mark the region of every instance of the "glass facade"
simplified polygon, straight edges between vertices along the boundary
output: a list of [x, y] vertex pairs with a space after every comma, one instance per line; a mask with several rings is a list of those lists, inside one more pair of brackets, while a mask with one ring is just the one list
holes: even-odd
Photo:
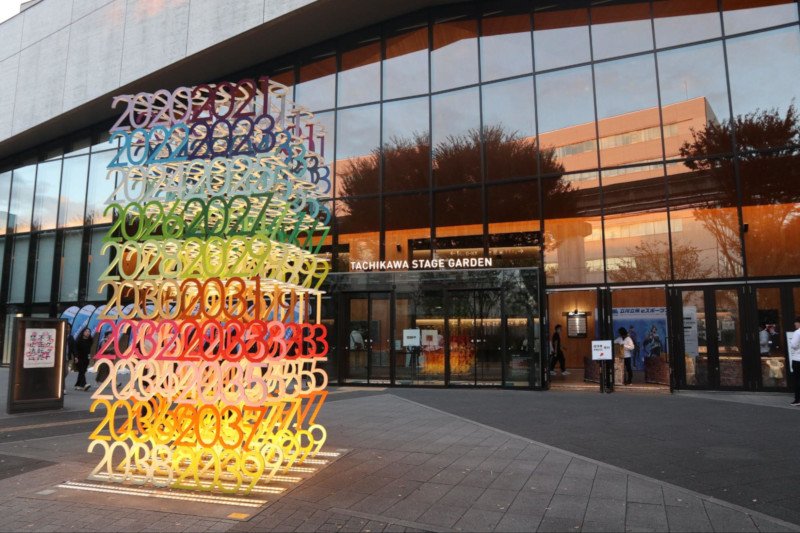
[[[331, 199], [335, 222], [329, 244], [335, 274], [353, 273], [356, 263], [436, 258], [491, 257], [496, 268], [540, 268], [541, 287], [563, 289], [648, 283], [668, 284], [789, 280], [800, 275], [800, 117], [796, 106], [800, 83], [800, 7], [795, 0], [668, 0], [629, 2], [474, 2], [421, 11], [252, 68], [246, 75], [266, 74], [290, 86], [294, 100], [316, 113], [328, 130], [323, 151], [334, 176]], [[33, 307], [48, 304], [53, 313], [75, 303], [102, 302], [95, 282], [102, 229], [110, 220], [104, 202], [113, 189], [104, 169], [113, 154], [105, 138], [75, 140], [59, 150], [66, 155], [22, 160], [0, 167], [0, 233], [7, 233], [2, 294], [7, 302]], [[399, 324], [422, 320], [470, 319], [461, 336], [480, 331], [508, 348], [526, 331], [521, 303], [494, 303], [481, 292], [455, 295], [433, 288], [430, 302], [415, 294], [366, 295], [350, 305], [353, 322], [370, 322], [366, 314], [379, 311]], [[468, 365], [449, 378], [476, 382], [519, 381], [522, 370], [505, 359], [495, 364], [477, 351]], [[353, 366], [380, 369], [362, 379], [419, 381], [412, 364], [364, 352]], [[711, 303], [699, 289], [687, 296], [700, 308]], [[738, 329], [729, 349], [743, 351], [746, 335]], [[447, 338], [442, 354], [461, 350]], [[729, 293], [717, 297], [734, 312]], [[92, 258], [76, 267], [75, 257]], [[710, 376], [695, 374], [698, 385]], [[385, 331], [382, 343], [398, 331]]]

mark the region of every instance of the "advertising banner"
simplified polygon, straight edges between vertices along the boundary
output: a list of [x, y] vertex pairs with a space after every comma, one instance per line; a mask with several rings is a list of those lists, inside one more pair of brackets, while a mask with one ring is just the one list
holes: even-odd
[[649, 357], [657, 357], [666, 351], [667, 341], [667, 318], [666, 307], [622, 307], [612, 309], [612, 323], [615, 336], [620, 328], [625, 328], [634, 342], [633, 365], [636, 370], [643, 370], [645, 366], [645, 360]]

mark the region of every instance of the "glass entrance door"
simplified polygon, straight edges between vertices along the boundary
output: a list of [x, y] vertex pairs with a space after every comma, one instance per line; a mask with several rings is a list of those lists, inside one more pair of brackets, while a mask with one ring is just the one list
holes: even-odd
[[449, 293], [448, 304], [448, 320], [447, 343], [451, 385], [478, 385], [489, 386], [502, 385], [503, 347], [501, 307], [501, 292], [497, 290], [478, 290], [474, 291], [456, 291]]
[[361, 295], [357, 294], [351, 295], [347, 298], [347, 314], [346, 335], [344, 346], [346, 354], [343, 371], [343, 381], [350, 384], [363, 383], [390, 383], [391, 338], [390, 293], [370, 293]]
[[679, 380], [679, 384], [694, 388], [743, 388], [745, 384], [745, 375], [742, 354], [742, 326], [740, 301], [741, 289], [737, 288], [724, 289], [706, 288], [697, 289], [679, 289], [677, 296], [681, 305], [676, 310], [680, 315], [680, 319], [676, 323], [682, 324], [682, 333], [677, 344], [683, 354]]

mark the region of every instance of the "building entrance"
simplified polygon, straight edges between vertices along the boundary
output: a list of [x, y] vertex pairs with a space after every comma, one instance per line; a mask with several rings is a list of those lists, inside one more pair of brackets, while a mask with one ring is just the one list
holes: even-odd
[[[372, 274], [368, 286], [389, 289], [363, 292], [339, 291], [333, 294], [339, 308], [338, 353], [342, 354], [337, 364], [341, 383], [440, 386], [482, 386], [541, 387], [540, 327], [538, 297], [538, 275], [535, 269], [488, 271]], [[343, 282], [355, 281], [350, 279], [338, 279], [337, 286], [344, 289]]]

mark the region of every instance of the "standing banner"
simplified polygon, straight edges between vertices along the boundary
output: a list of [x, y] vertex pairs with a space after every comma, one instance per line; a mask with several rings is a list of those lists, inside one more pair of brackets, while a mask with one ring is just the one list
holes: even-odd
[[65, 361], [64, 351], [65, 343], [65, 322], [59, 319], [41, 318], [16, 318], [13, 337], [9, 340], [12, 344], [7, 405], [7, 413], [40, 410], [63, 408], [63, 389]]

